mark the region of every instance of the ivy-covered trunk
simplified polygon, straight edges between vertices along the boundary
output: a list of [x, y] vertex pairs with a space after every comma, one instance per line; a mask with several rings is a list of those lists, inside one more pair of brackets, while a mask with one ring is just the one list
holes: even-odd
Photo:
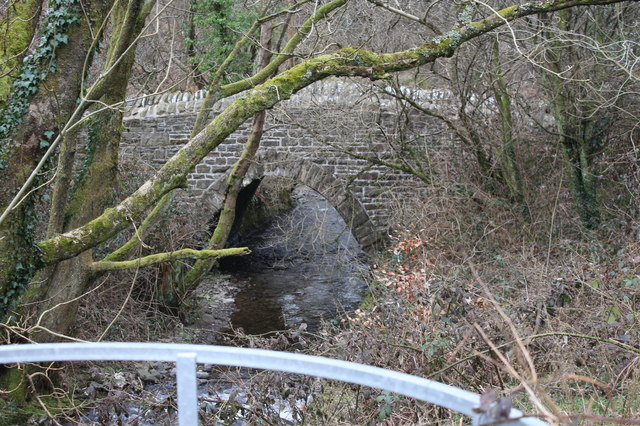
[[607, 116], [598, 120], [583, 120], [560, 135], [560, 139], [568, 160], [571, 174], [571, 186], [578, 212], [585, 227], [590, 228], [596, 227], [600, 220], [597, 192], [597, 176], [596, 167], [593, 160], [595, 155], [601, 150], [611, 120]]
[[[0, 320], [5, 321], [27, 289], [37, 269], [41, 266], [40, 253], [35, 246], [36, 228], [39, 219], [35, 207], [38, 193], [17, 197], [21, 187], [32, 173], [57, 135], [64, 127], [78, 106], [77, 100], [80, 96], [80, 85], [93, 49], [92, 25], [99, 26], [109, 6], [106, 1], [91, 1], [83, 3], [84, 11], [75, 0], [54, 0], [49, 2], [43, 1], [41, 6], [49, 5], [37, 45], [24, 60], [19, 73], [13, 82], [11, 94], [0, 117], [0, 211], [5, 217], [0, 226]], [[0, 388], [14, 391], [11, 396], [18, 400], [23, 400], [27, 382], [20, 370], [3, 368], [0, 373]], [[52, 162], [48, 161], [40, 171], [40, 177], [32, 184], [35, 189], [48, 178], [42, 172], [50, 169]]]
[[594, 228], [599, 222], [599, 208], [597, 196], [597, 178], [594, 161], [594, 157], [601, 149], [609, 125], [610, 119], [606, 117], [599, 120], [593, 119], [583, 120], [576, 116], [574, 110], [566, 108], [567, 100], [564, 93], [556, 93], [552, 101], [552, 108], [560, 143], [566, 156], [570, 177], [571, 189], [578, 214], [586, 228]]
[[20, 70], [20, 65], [31, 42], [34, 35], [39, 16], [42, 9], [42, 4], [40, 0], [14, 0], [8, 6], [5, 1], [0, 11], [0, 32], [8, 42], [4, 42], [0, 47], [0, 109], [4, 107], [11, 92], [13, 80]]
[[[597, 191], [597, 173], [594, 158], [602, 149], [612, 120], [605, 108], [600, 108], [588, 99], [588, 94], [565, 72], [569, 67], [566, 62], [572, 59], [578, 71], [587, 65], [580, 62], [579, 53], [573, 45], [567, 45], [550, 34], [551, 46], [547, 55], [548, 60], [547, 64], [548, 70], [543, 71], [559, 141], [566, 156], [572, 192], [577, 212], [585, 227], [591, 229], [597, 226], [600, 218]], [[568, 9], [558, 13], [557, 26], [563, 33], [569, 33], [573, 25], [577, 25], [577, 18]], [[593, 69], [588, 70], [591, 75], [601, 71], [596, 64], [591, 64]]]
[[[0, 188], [0, 212], [5, 212], [57, 133], [65, 124], [76, 107], [83, 75], [92, 40], [87, 18], [80, 19], [81, 10], [75, 0], [57, 0], [52, 2], [38, 46], [24, 62], [19, 75], [14, 81], [12, 93], [0, 119], [0, 169], [2, 184]], [[35, 230], [38, 219], [34, 210], [34, 197], [28, 197], [25, 201], [15, 206], [0, 225], [0, 319], [5, 319], [27, 287], [32, 276], [39, 266], [39, 253], [34, 246]]]

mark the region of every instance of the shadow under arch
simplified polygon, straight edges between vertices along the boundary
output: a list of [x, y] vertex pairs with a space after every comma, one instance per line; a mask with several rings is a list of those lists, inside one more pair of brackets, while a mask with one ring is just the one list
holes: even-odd
[[247, 173], [245, 181], [254, 182], [268, 176], [278, 176], [291, 179], [312, 189], [321, 195], [335, 208], [347, 225], [356, 240], [367, 254], [371, 254], [382, 246], [382, 238], [360, 201], [354, 196], [341, 179], [335, 177], [328, 167], [317, 164], [310, 160], [301, 158], [291, 154], [275, 153], [269, 151], [259, 153]]

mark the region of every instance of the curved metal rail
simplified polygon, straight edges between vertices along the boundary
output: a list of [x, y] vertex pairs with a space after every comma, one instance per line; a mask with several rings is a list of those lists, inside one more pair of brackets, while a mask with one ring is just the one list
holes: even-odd
[[[314, 376], [362, 385], [385, 390], [451, 409], [471, 417], [474, 425], [486, 424], [490, 419], [472, 410], [479, 405], [480, 395], [423, 378], [370, 366], [349, 362], [314, 356], [257, 349], [186, 344], [105, 342], [101, 343], [63, 343], [12, 345], [0, 346], [0, 363], [40, 362], [53, 361], [158, 361], [175, 362], [177, 367], [178, 412], [180, 426], [198, 425], [196, 363], [201, 363], [272, 370]], [[548, 424], [535, 418], [521, 418], [522, 413], [514, 409], [511, 413], [512, 421], [501, 421], [500, 425], [544, 425]]]

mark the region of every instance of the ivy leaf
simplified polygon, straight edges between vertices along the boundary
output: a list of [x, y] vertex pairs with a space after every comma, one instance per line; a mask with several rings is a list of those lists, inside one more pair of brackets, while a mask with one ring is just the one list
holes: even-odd
[[612, 324], [616, 322], [618, 316], [621, 316], [621, 312], [619, 308], [615, 306], [611, 308], [610, 307], [610, 312], [607, 319], [607, 323], [611, 325]]
[[68, 42], [68, 35], [66, 34], [56, 34], [55, 37], [56, 40], [63, 44], [67, 44]]

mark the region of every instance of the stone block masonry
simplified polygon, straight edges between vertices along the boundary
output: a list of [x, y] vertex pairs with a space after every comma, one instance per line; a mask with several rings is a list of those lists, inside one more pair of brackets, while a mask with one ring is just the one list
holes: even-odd
[[[349, 153], [397, 162], [402, 160], [402, 138], [426, 138], [437, 133], [442, 139], [441, 124], [416, 111], [412, 112], [410, 134], [401, 125], [402, 112], [393, 98], [376, 96], [360, 89], [357, 85], [335, 80], [315, 84], [269, 111], [261, 146], [256, 159], [247, 176], [247, 182], [269, 175], [289, 177], [313, 189], [328, 199], [351, 227], [355, 237], [366, 250], [386, 235], [393, 206], [397, 198], [415, 196], [417, 181], [412, 175], [355, 157]], [[121, 150], [121, 159], [143, 163], [153, 170], [158, 168], [187, 142], [198, 110], [205, 95], [202, 91], [197, 93], [180, 93], [144, 97], [128, 104]], [[211, 213], [220, 208], [225, 179], [242, 150], [248, 137], [250, 123], [247, 122], [204, 159], [188, 176], [189, 188], [180, 200], [195, 207], [212, 209]], [[417, 100], [433, 104], [445, 102], [450, 94], [443, 91], [417, 91]], [[232, 100], [224, 100], [214, 107], [211, 117], [220, 112]]]

